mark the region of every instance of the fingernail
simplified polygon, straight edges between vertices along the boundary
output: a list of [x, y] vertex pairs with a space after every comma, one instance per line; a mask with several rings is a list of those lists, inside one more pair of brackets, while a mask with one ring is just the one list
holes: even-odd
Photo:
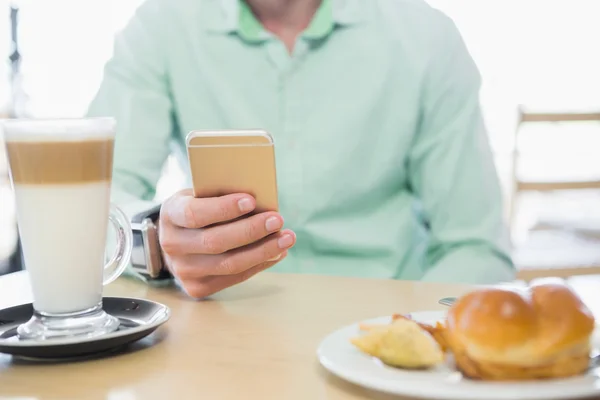
[[268, 232], [272, 232], [276, 231], [282, 227], [282, 223], [280, 219], [276, 217], [271, 217], [266, 220], [266, 229]]
[[293, 245], [294, 240], [293, 236], [289, 234], [284, 234], [278, 241], [278, 247], [281, 249], [286, 249]]
[[253, 204], [251, 200], [247, 198], [244, 198], [238, 201], [238, 206], [240, 210], [240, 211], [245, 213], [253, 210]]
[[280, 254], [275, 257], [268, 260], [269, 261], [276, 261], [280, 259], [282, 255], [283, 254]]

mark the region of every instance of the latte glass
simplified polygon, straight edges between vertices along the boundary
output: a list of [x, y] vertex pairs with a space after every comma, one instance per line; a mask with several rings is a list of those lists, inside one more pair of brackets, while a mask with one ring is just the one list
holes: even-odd
[[[17, 218], [25, 265], [32, 287], [34, 313], [31, 319], [17, 328], [18, 338], [40, 340], [78, 336], [98, 336], [118, 330], [120, 320], [102, 311], [102, 288], [122, 274], [129, 262], [132, 249], [132, 234], [128, 220], [122, 211], [110, 203], [115, 131], [115, 121], [110, 118], [92, 118], [88, 119], [7, 120], [2, 123], [10, 173], [15, 195]], [[105, 265], [106, 258], [107, 228], [110, 224], [115, 228], [117, 240], [116, 249], [110, 261]]]

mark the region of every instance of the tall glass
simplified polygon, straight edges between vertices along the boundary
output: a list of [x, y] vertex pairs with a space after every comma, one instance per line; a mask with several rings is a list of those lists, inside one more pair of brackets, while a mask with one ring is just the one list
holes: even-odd
[[[2, 123], [10, 173], [15, 195], [17, 217], [25, 264], [32, 286], [34, 314], [28, 322], [18, 327], [19, 338], [40, 340], [83, 335], [90, 337], [104, 334], [117, 330], [119, 326], [118, 319], [105, 313], [102, 308], [103, 287], [121, 275], [128, 264], [132, 249], [132, 235], [128, 220], [122, 211], [110, 203], [115, 122], [111, 117], [85, 119], [7, 120]], [[105, 266], [105, 253], [109, 220], [117, 233], [117, 246], [112, 258]]]

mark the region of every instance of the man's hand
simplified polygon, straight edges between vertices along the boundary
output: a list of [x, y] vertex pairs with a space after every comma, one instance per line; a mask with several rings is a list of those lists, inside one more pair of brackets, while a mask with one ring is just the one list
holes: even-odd
[[236, 194], [213, 198], [194, 198], [190, 190], [184, 190], [169, 198], [161, 208], [159, 227], [159, 237], [165, 260], [170, 271], [180, 282], [187, 293], [194, 298], [202, 298], [248, 279], [257, 273], [274, 265], [287, 255], [287, 250], [295, 244], [295, 234], [290, 230], [282, 230], [283, 218], [276, 212], [267, 212], [241, 218], [255, 209], [255, 201], [253, 197], [245, 194]]

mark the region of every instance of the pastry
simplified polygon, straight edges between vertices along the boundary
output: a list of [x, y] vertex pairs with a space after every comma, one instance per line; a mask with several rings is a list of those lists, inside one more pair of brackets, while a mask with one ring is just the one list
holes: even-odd
[[532, 283], [527, 289], [517, 290], [502, 288], [487, 288], [474, 291], [460, 298], [449, 310], [443, 337], [454, 356], [457, 367], [462, 373], [470, 378], [488, 380], [520, 380], [568, 377], [583, 373], [588, 367], [595, 321], [591, 312], [573, 290], [561, 280], [547, 279]]
[[363, 352], [379, 359], [385, 364], [399, 368], [416, 369], [428, 368], [440, 363], [444, 360], [444, 353], [435, 339], [415, 322], [409, 319], [399, 318], [387, 325], [366, 327], [366, 333], [352, 339], [351, 343]]

